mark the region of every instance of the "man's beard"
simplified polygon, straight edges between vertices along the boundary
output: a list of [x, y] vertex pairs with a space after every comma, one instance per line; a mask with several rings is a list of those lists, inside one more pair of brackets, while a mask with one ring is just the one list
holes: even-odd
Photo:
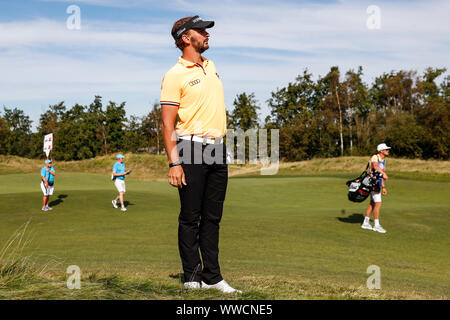
[[198, 41], [194, 39], [191, 39], [191, 42], [193, 47], [197, 52], [201, 54], [209, 48], [208, 44], [203, 43], [206, 41], [206, 40], [203, 42]]

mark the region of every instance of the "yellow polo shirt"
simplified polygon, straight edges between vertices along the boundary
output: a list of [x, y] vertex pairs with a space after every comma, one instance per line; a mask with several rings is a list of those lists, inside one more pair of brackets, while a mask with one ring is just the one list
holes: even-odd
[[179, 136], [192, 135], [204, 136], [216, 138], [222, 137], [226, 135], [226, 110], [222, 83], [217, 72], [213, 62], [203, 57], [203, 67], [199, 64], [188, 61], [180, 57], [178, 63], [169, 70], [165, 75], [162, 81], [160, 104], [178, 107], [178, 114], [179, 120], [176, 126], [176, 131]]

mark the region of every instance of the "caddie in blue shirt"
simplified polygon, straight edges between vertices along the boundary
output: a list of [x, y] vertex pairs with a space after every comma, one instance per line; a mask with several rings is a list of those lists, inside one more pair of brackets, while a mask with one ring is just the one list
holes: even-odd
[[41, 173], [41, 181], [40, 185], [44, 195], [43, 198], [43, 205], [42, 210], [45, 211], [52, 210], [52, 209], [49, 205], [49, 199], [52, 194], [53, 196], [54, 188], [54, 180], [55, 174], [56, 176], [55, 170], [52, 165], [52, 160], [46, 160], [45, 165], [41, 170], [40, 175]]
[[114, 208], [118, 208], [117, 201], [120, 200], [121, 208], [122, 212], [127, 210], [124, 204], [124, 195], [126, 191], [125, 180], [125, 175], [131, 174], [131, 170], [126, 172], [125, 165], [123, 161], [125, 157], [121, 154], [116, 155], [117, 162], [114, 164], [113, 169], [112, 178], [117, 189], [119, 193], [116, 199], [112, 200], [112, 205], [113, 203]]

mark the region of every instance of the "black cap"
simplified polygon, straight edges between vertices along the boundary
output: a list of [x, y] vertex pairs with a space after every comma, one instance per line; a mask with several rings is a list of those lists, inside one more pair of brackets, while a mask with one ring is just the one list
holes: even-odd
[[177, 29], [172, 32], [172, 35], [175, 40], [179, 39], [185, 32], [191, 29], [197, 29], [210, 28], [214, 26], [214, 21], [204, 21], [198, 16], [197, 16], [192, 17], [192, 18]]

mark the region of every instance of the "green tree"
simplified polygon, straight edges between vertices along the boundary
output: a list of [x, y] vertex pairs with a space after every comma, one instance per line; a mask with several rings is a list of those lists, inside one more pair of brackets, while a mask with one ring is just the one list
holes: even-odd
[[248, 95], [244, 92], [237, 95], [233, 103], [234, 108], [230, 116], [230, 123], [231, 127], [235, 128], [239, 128], [245, 131], [249, 129], [253, 129], [258, 127], [258, 115], [257, 111], [261, 109], [257, 104], [254, 92]]
[[84, 115], [83, 127], [87, 136], [86, 143], [82, 148], [86, 147], [90, 150], [82, 153], [86, 154], [92, 154], [91, 158], [101, 154], [107, 154], [108, 150], [108, 143], [107, 138], [105, 113], [103, 109], [102, 100], [101, 102], [102, 96], [95, 96], [94, 100], [89, 106], [86, 113]]
[[423, 127], [417, 125], [414, 117], [411, 113], [403, 111], [395, 112], [389, 111], [386, 118], [386, 124], [384, 132], [381, 136], [388, 145], [392, 147], [392, 154], [394, 155], [405, 156], [411, 158], [419, 158], [422, 156], [423, 152], [422, 148], [424, 139], [424, 132]]
[[125, 125], [125, 130], [123, 138], [123, 150], [134, 153], [138, 152], [142, 148], [148, 148], [148, 142], [143, 131], [142, 124], [142, 118], [132, 115], [128, 120]]
[[[435, 80], [444, 73], [446, 72], [446, 68], [430, 68], [432, 67], [426, 69], [422, 77], [418, 79], [417, 84], [418, 90], [422, 96], [423, 102], [428, 102], [431, 100], [439, 99], [443, 95], [440, 95], [441, 91]], [[446, 80], [448, 85], [448, 77], [444, 80], [443, 85], [445, 86]]]
[[30, 156], [34, 158], [37, 157], [41, 157], [44, 155], [43, 150], [43, 138], [46, 134], [53, 133], [53, 149], [58, 151], [59, 147], [58, 145], [59, 135], [59, 127], [66, 109], [63, 101], [59, 103], [54, 105], [50, 105], [48, 110], [42, 114], [40, 116], [39, 124], [37, 128], [37, 132], [32, 134], [32, 140]]
[[267, 102], [271, 110], [271, 117], [266, 119], [266, 123], [272, 123], [279, 127], [285, 124], [292, 119], [298, 114], [307, 110], [314, 109], [318, 103], [318, 97], [316, 93], [316, 87], [311, 75], [306, 68], [302, 74], [297, 77], [295, 82], [291, 83], [291, 82], [285, 87], [277, 90], [271, 93], [271, 97]]
[[[86, 107], [78, 104], [76, 104], [64, 113], [59, 127], [58, 142], [58, 148], [55, 148], [53, 154], [56, 159], [63, 160], [80, 160], [94, 157], [95, 155], [92, 150], [89, 140], [95, 137], [95, 128], [86, 125], [87, 119], [86, 121], [87, 116]], [[92, 131], [91, 132], [87, 131], [89, 127]]]
[[448, 159], [450, 155], [449, 144], [449, 140], [450, 124], [449, 120], [450, 105], [437, 101], [430, 101], [416, 112], [417, 123], [423, 127], [425, 132], [423, 140], [421, 144], [423, 152], [422, 156], [425, 158]]
[[[365, 136], [359, 129], [361, 123], [365, 121], [370, 110], [370, 106], [367, 86], [362, 80], [362, 67], [359, 67], [357, 72], [350, 70], [346, 72], [345, 79], [342, 86], [344, 96], [343, 98], [345, 106], [345, 121], [348, 126], [348, 134], [350, 149], [350, 155], [353, 155], [354, 144], [358, 144], [358, 141], [362, 140]], [[356, 141], [354, 141], [354, 130], [356, 134]]]
[[6, 120], [2, 117], [0, 117], [0, 154], [6, 155], [8, 152], [8, 143], [10, 131], [10, 129]]
[[126, 118], [125, 102], [118, 105], [114, 102], [110, 101], [108, 105], [104, 114], [104, 126], [100, 136], [104, 143], [104, 148], [102, 149], [102, 153], [105, 154], [118, 151], [122, 149], [124, 144], [123, 137], [124, 139], [124, 130]]
[[333, 145], [333, 139], [339, 145], [340, 155], [344, 156], [343, 117], [343, 108], [342, 104], [344, 95], [343, 87], [340, 81], [340, 72], [338, 67], [334, 66], [330, 70], [328, 74], [318, 80], [318, 85], [319, 91], [323, 97], [320, 102], [320, 115], [324, 121], [321, 122], [324, 124], [320, 127], [324, 127], [328, 130], [325, 133], [327, 137], [328, 146]]
[[280, 127], [280, 141], [279, 139], [280, 154], [281, 158], [288, 161], [298, 161], [310, 159], [314, 153], [314, 139], [313, 137], [316, 132], [313, 130], [312, 125], [314, 119], [305, 113], [301, 113], [289, 121], [287, 125]]
[[401, 70], [397, 72], [392, 71], [390, 74], [385, 73], [381, 76], [376, 78], [375, 81], [370, 90], [371, 101], [377, 109], [386, 111], [388, 109], [393, 111], [404, 110], [408, 110], [412, 111], [417, 103], [416, 96], [416, 91], [413, 85], [416, 80], [416, 72]]
[[450, 104], [450, 75], [447, 75], [441, 85], [441, 95], [443, 99], [446, 104]]
[[449, 133], [450, 129], [449, 118], [450, 105], [449, 96], [449, 76], [445, 77], [440, 86], [436, 83], [437, 78], [445, 73], [446, 68], [427, 68], [422, 76], [417, 82], [417, 90], [419, 93], [422, 104], [414, 110], [416, 122], [423, 127], [424, 133], [424, 137], [421, 146], [423, 152], [422, 157], [427, 158], [448, 159], [450, 151], [449, 148]]
[[20, 156], [25, 157], [29, 155], [31, 143], [31, 128], [32, 122], [29, 117], [30, 116], [25, 115], [23, 111], [17, 108], [11, 109], [4, 107], [4, 113], [3, 118], [5, 119], [10, 131], [8, 137], [6, 145], [8, 150], [8, 154]]
[[163, 140], [161, 128], [162, 117], [161, 116], [161, 106], [155, 102], [152, 110], [147, 116], [143, 118], [142, 123], [142, 131], [147, 142], [148, 147], [154, 149], [156, 154], [161, 154], [164, 145]]

